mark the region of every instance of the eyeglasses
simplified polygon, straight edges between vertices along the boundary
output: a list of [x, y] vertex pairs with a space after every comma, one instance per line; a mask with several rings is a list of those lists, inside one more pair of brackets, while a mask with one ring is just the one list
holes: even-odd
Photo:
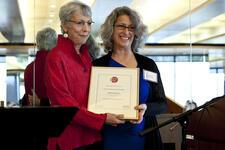
[[77, 21], [73, 20], [67, 20], [68, 22], [72, 22], [73, 23], [79, 27], [83, 27], [86, 23], [89, 27], [95, 22], [92, 21], [88, 21], [86, 22], [82, 20]]
[[131, 26], [127, 26], [124, 24], [117, 24], [119, 25], [114, 25], [117, 29], [122, 30], [126, 30], [127, 27], [128, 31], [133, 32], [135, 31], [135, 27]]

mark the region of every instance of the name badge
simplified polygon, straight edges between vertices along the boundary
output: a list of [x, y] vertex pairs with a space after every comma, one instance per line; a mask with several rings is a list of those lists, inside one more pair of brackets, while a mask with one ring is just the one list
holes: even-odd
[[143, 70], [143, 78], [146, 80], [153, 82], [158, 83], [157, 73], [145, 70]]

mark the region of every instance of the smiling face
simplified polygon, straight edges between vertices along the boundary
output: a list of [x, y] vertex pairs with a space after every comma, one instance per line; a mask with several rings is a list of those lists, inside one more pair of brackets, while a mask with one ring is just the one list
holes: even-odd
[[133, 25], [128, 15], [122, 15], [118, 17], [114, 25], [114, 29], [112, 37], [113, 39], [114, 49], [127, 49], [131, 50], [131, 46], [134, 38], [134, 30], [135, 30]]
[[79, 11], [75, 13], [74, 13], [70, 20], [67, 21], [63, 26], [64, 31], [68, 33], [68, 38], [72, 40], [76, 46], [77, 47], [79, 47], [85, 43], [86, 43], [87, 40], [91, 31], [91, 25], [92, 21], [91, 17], [87, 16], [85, 16], [81, 13]]

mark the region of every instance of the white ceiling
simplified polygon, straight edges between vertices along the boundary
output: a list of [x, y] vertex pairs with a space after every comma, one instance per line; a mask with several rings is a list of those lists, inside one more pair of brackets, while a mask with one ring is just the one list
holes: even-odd
[[[220, 49], [224, 49], [225, 37], [225, 0], [80, 0], [92, 7], [93, 15], [93, 20], [95, 23], [92, 28], [92, 34], [100, 41], [98, 34], [99, 28], [109, 13], [116, 7], [126, 5], [138, 11], [144, 22], [148, 26], [149, 32], [149, 37], [147, 41], [148, 44], [183, 43], [220, 44], [224, 45]], [[48, 26], [52, 27], [60, 34], [60, 25], [58, 16], [59, 8], [64, 4], [71, 0], [0, 0], [0, 9], [1, 13], [0, 18], [0, 54], [9, 53], [14, 54], [19, 53], [30, 52], [33, 47], [33, 43], [35, 43], [35, 36], [38, 30]], [[160, 48], [152, 49], [146, 52], [148, 54], [179, 54], [186, 53], [186, 50], [175, 48], [176, 50], [170, 48], [164, 49], [160, 51], [161, 47]], [[17, 43], [22, 43], [22, 47], [14, 46], [6, 47], [1, 43], [10, 43], [11, 45]], [[23, 43], [31, 43], [24, 51]], [[196, 50], [195, 53], [198, 53], [202, 51]], [[210, 47], [208, 50], [203, 53], [210, 51]]]
[[[225, 0], [80, 0], [92, 7], [93, 19], [95, 23], [92, 28], [92, 33], [96, 38], [97, 41], [101, 41], [98, 35], [99, 28], [109, 13], [115, 8], [121, 6], [128, 6], [138, 11], [144, 22], [148, 26], [149, 32], [149, 36], [147, 43], [151, 46], [146, 46], [146, 49], [141, 53], [148, 55], [185, 55], [191, 52], [194, 54], [209, 54], [210, 58], [210, 61], [221, 61], [225, 60], [225, 9]], [[35, 46], [35, 36], [38, 30], [48, 26], [53, 28], [60, 34], [60, 24], [58, 16], [59, 8], [64, 4], [71, 0], [0, 0], [0, 51], [0, 55], [34, 54]], [[189, 43], [198, 44], [206, 44], [209, 46], [194, 46], [190, 48]], [[179, 43], [186, 43], [186, 46], [179, 45]], [[216, 44], [216, 47], [211, 44]]]
[[[94, 24], [93, 27], [93, 35], [97, 36], [99, 28], [108, 14], [116, 7], [125, 5], [137, 10], [143, 19], [144, 23], [149, 27], [149, 36], [148, 43], [207, 43], [207, 42], [214, 43], [224, 43], [225, 27], [225, 0], [87, 0], [83, 1], [92, 7]], [[8, 42], [33, 43], [35, 42], [35, 33], [44, 27], [49, 26], [55, 29], [60, 33], [58, 13], [60, 6], [70, 0], [17, 0], [0, 0], [1, 16], [0, 31], [2, 31], [0, 35], [0, 43]], [[21, 40], [7, 38], [7, 36], [21, 36]], [[3, 31], [8, 31], [7, 34]], [[15, 25], [10, 25], [14, 23]], [[217, 40], [212, 40], [216, 38]]]

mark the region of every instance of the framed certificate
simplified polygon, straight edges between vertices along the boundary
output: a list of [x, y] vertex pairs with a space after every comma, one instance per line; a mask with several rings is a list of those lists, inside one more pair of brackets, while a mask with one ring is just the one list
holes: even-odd
[[124, 115], [124, 119], [129, 120], [137, 120], [138, 118], [138, 112], [134, 107], [138, 105], [139, 103], [139, 69], [137, 68], [110, 67], [92, 67], [91, 74], [90, 86], [88, 104], [88, 110], [97, 113], [105, 113], [122, 114]]

